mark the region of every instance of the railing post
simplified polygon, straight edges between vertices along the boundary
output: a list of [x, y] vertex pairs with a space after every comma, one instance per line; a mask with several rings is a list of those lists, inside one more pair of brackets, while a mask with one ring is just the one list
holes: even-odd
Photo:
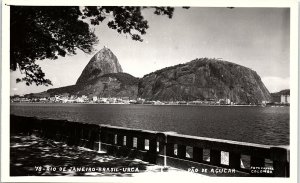
[[114, 145], [114, 134], [110, 132], [107, 133], [107, 137], [106, 141], [107, 143], [112, 145], [113, 143]]
[[231, 168], [240, 169], [240, 165], [241, 163], [240, 164], [241, 159], [240, 161], [241, 156], [240, 154], [232, 152], [229, 152], [229, 167]]
[[184, 159], [186, 158], [186, 146], [184, 145], [178, 144], [178, 147], [177, 152], [178, 150], [177, 154], [179, 158]]
[[158, 133], [157, 136], [157, 140], [159, 143], [159, 154], [163, 156], [163, 166], [166, 167], [167, 165], [166, 149], [167, 139], [166, 134], [162, 133]]
[[93, 144], [94, 146], [93, 142], [94, 144], [93, 129], [93, 125], [86, 126], [89, 128], [87, 128], [88, 132], [87, 141], [86, 147], [90, 149], [93, 149]]
[[89, 126], [88, 124], [84, 124], [84, 130], [85, 134], [84, 132], [85, 136], [84, 134], [84, 140], [85, 142], [84, 147], [88, 148], [89, 144], [90, 134], [91, 136]]
[[138, 136], [137, 139], [137, 149], [140, 150], [145, 150], [145, 138], [144, 138], [140, 136]]
[[126, 147], [131, 148], [133, 148], [133, 136], [128, 134], [126, 136]]
[[81, 132], [80, 123], [77, 123], [75, 126], [75, 139], [74, 137], [75, 143], [76, 145], [80, 145], [80, 137], [81, 133], [79, 132]]
[[271, 159], [273, 160], [274, 176], [277, 177], [289, 177], [289, 150], [284, 148], [278, 147], [271, 147]]
[[117, 134], [117, 145], [119, 146], [123, 146], [123, 140], [124, 136], [120, 134]]
[[153, 138], [149, 139], [149, 152], [154, 153], [156, 153], [157, 147], [157, 145], [156, 138], [151, 137]]
[[193, 147], [193, 160], [196, 162], [202, 162], [203, 160], [203, 149], [198, 147]]
[[66, 143], [69, 145], [71, 145], [73, 136], [72, 133], [72, 127], [71, 122], [68, 122], [68, 129], [67, 127], [68, 131], [67, 129], [68, 138]]
[[221, 161], [221, 152], [218, 150], [211, 149], [210, 152], [210, 162], [211, 164], [216, 166], [220, 165]]
[[[62, 138], [61, 136], [61, 141], [66, 143], [68, 138], [68, 136], [66, 130], [68, 126], [66, 125], [68, 125], [68, 121], [64, 121], [64, 124], [62, 125], [61, 134]], [[42, 125], [40, 128], [40, 133], [42, 138], [43, 130]]]
[[101, 127], [101, 132], [100, 139], [101, 143], [106, 143], [106, 131], [107, 131], [105, 127]]
[[90, 126], [90, 129], [91, 133], [89, 141], [90, 141], [89, 144], [89, 148], [95, 150], [95, 143], [98, 143], [99, 139], [98, 141], [99, 126], [98, 125], [94, 125], [94, 124]]
[[79, 134], [79, 144], [78, 142], [79, 146], [83, 147], [85, 143], [84, 136], [85, 138], [84, 131], [84, 124], [79, 124], [79, 128], [80, 128], [78, 132]]

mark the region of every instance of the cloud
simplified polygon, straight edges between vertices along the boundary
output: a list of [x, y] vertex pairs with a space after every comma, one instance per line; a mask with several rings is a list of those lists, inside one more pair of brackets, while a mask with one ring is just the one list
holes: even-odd
[[271, 93], [280, 91], [284, 89], [290, 89], [290, 79], [289, 77], [285, 78], [278, 77], [272, 76], [268, 76], [266, 77], [262, 77], [262, 80], [265, 85], [269, 91]]

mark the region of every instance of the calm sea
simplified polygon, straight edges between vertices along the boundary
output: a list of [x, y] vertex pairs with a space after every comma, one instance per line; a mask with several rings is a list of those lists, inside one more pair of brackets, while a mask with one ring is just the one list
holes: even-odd
[[289, 145], [289, 107], [248, 107], [244, 106], [240, 107], [212, 106], [174, 106], [164, 105], [160, 106], [156, 105], [121, 105], [99, 104], [26, 104], [11, 104], [11, 114], [27, 116], [35, 116], [44, 118], [65, 119], [72, 121], [87, 122], [97, 124], [109, 124], [115, 126], [119, 126], [160, 131], [175, 131], [176, 133], [216, 138], [255, 143], [273, 145]]

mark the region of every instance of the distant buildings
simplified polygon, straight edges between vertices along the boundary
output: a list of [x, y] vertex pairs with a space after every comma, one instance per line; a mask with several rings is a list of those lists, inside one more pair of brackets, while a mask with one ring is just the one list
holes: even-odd
[[290, 90], [282, 90], [282, 91], [275, 93], [273, 93], [271, 94], [272, 98], [272, 102], [275, 104], [290, 104]]
[[290, 95], [281, 95], [280, 100], [281, 98], [280, 102], [283, 104], [290, 104]]
[[93, 102], [97, 102], [98, 101], [98, 97], [97, 96], [93, 96]]
[[96, 96], [88, 95], [90, 96], [84, 95], [79, 96], [75, 95], [68, 95], [66, 92], [65, 94], [57, 95], [47, 97], [43, 97], [28, 98], [24, 96], [11, 96], [11, 102], [32, 103], [92, 103], [97, 104], [95, 103], [104, 104], [137, 104], [160, 105], [228, 105], [226, 106], [233, 105], [261, 105], [265, 106], [270, 105], [289, 105], [290, 99], [289, 93], [283, 93], [272, 95], [273, 99], [273, 103], [270, 103], [270, 101], [261, 101], [261, 103], [253, 104], [244, 104], [236, 103], [229, 98], [225, 97], [220, 99], [214, 98], [201, 99], [197, 99], [193, 101], [178, 100], [168, 101], [163, 101], [147, 99], [140, 98], [120, 97], [104, 97]]
[[221, 105], [231, 105], [231, 102], [233, 104], [229, 98], [224, 98], [226, 99], [219, 99], [219, 101], [217, 103]]

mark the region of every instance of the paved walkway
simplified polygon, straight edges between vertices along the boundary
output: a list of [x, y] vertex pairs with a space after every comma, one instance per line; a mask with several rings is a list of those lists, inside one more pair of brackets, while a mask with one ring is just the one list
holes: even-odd
[[10, 175], [13, 176], [102, 176], [125, 177], [135, 177], [163, 176], [167, 175], [170, 176], [202, 176], [204, 175], [195, 174], [185, 171], [170, 167], [166, 168], [159, 166], [150, 164], [137, 159], [130, 159], [126, 157], [117, 158], [109, 155], [104, 152], [99, 152], [80, 147], [71, 147], [61, 142], [57, 142], [50, 140], [46, 140], [35, 136], [13, 135], [11, 138], [10, 149], [11, 153], [10, 158]]

